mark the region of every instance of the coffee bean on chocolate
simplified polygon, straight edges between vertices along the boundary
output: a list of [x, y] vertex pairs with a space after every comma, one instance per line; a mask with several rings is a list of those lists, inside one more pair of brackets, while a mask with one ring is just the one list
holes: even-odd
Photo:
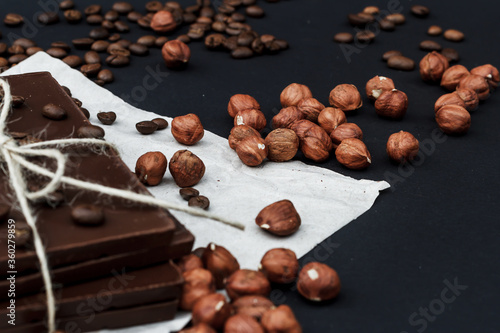
[[146, 46], [138, 43], [134, 43], [129, 46], [129, 50], [131, 54], [139, 56], [144, 56], [148, 54], [149, 54], [149, 48]]
[[116, 21], [115, 23], [115, 27], [116, 31], [121, 32], [126, 32], [130, 31], [128, 24], [122, 21]]
[[380, 29], [384, 31], [394, 31], [395, 29], [395, 24], [391, 21], [386, 19], [382, 19], [378, 21]]
[[452, 48], [444, 48], [441, 52], [441, 54], [447, 58], [449, 62], [458, 62], [460, 59], [459, 52]]
[[54, 47], [47, 49], [46, 52], [47, 53], [53, 57], [56, 58], [61, 59], [67, 56], [67, 51], [63, 50], [65, 49]]
[[185, 188], [181, 188], [179, 191], [179, 193], [184, 200], [189, 201], [191, 198], [199, 196], [199, 191], [193, 188], [189, 187]]
[[102, 15], [95, 14], [93, 15], [89, 15], [86, 19], [87, 23], [90, 25], [100, 25], [103, 23], [104, 19]]
[[107, 69], [103, 69], [98, 73], [97, 78], [105, 83], [110, 83], [114, 81], [114, 76], [111, 70]]
[[430, 14], [430, 10], [428, 7], [421, 5], [413, 5], [411, 8], [411, 13], [416, 16], [421, 18], [426, 17]]
[[15, 108], [17, 108], [23, 105], [25, 101], [25, 98], [22, 96], [16, 95], [12, 95], [12, 106]]
[[375, 35], [372, 31], [366, 30], [362, 31], [358, 31], [360, 32], [356, 33], [356, 38], [359, 42], [364, 44], [368, 44], [374, 41], [375, 37]]
[[155, 122], [151, 121], [142, 121], [138, 123], [137, 122], [136, 127], [137, 131], [142, 134], [147, 135], [154, 133], [158, 128], [158, 126]]
[[59, 9], [64, 10], [66, 10], [74, 8], [75, 5], [73, 0], [64, 0], [59, 3]]
[[137, 41], [137, 43], [145, 46], [150, 47], [154, 46], [156, 41], [156, 37], [152, 35], [147, 35], [140, 37]]
[[106, 29], [102, 27], [98, 27], [91, 30], [89, 34], [89, 37], [95, 40], [100, 40], [107, 39], [109, 36], [109, 31]]
[[80, 110], [84, 115], [88, 120], [90, 117], [90, 112], [85, 108], [79, 108]]
[[38, 19], [39, 22], [45, 25], [55, 24], [55, 23], [59, 22], [59, 17], [57, 13], [55, 12], [44, 12], [39, 15], [37, 19]]
[[93, 125], [87, 124], [89, 125], [84, 125], [79, 128], [76, 133], [78, 138], [90, 138], [103, 139], [105, 135], [105, 131], [101, 127]]
[[412, 71], [415, 67], [415, 62], [411, 59], [400, 55], [396, 55], [391, 57], [390, 57], [387, 62], [389, 67], [394, 69], [408, 71]]
[[225, 36], [219, 33], [209, 34], [205, 39], [205, 46], [209, 49], [214, 50], [222, 48], [226, 38]]
[[156, 119], [152, 119], [152, 123], [153, 121], [158, 126], [157, 130], [162, 130], [168, 127], [169, 124], [168, 121], [163, 118], [154, 118]]
[[4, 24], [8, 26], [16, 26], [21, 25], [24, 21], [23, 17], [21, 15], [13, 13], [9, 13], [5, 16], [4, 20]]
[[164, 5], [159, 1], [150, 1], [145, 4], [145, 9], [149, 12], [156, 12], [163, 9]]
[[36, 44], [33, 40], [25, 38], [17, 38], [13, 43], [13, 45], [19, 45], [26, 49], [30, 47], [36, 46]]
[[256, 5], [251, 5], [253, 6], [248, 6], [245, 10], [246, 15], [250, 16], [248, 17], [260, 18], [264, 16], [265, 14], [264, 10], [260, 7]]
[[127, 20], [131, 22], [136, 23], [143, 15], [141, 13], [134, 11], [133, 11], [127, 14]]
[[192, 207], [197, 207], [206, 210], [208, 210], [210, 203], [208, 198], [204, 196], [199, 196], [195, 197], [189, 198], [188, 205]]
[[15, 45], [15, 44], [10, 47], [9, 46], [8, 50], [7, 50], [9, 54], [21, 54], [25, 53], [25, 48], [20, 45]]
[[86, 64], [82, 66], [80, 70], [84, 75], [88, 77], [92, 77], [96, 76], [99, 71], [101, 70], [102, 66], [100, 63], [94, 63], [90, 64]]
[[84, 58], [85, 63], [90, 64], [100, 64], [101, 62], [101, 60], [99, 54], [95, 51], [89, 51], [85, 53]]
[[10, 64], [17, 64], [21, 62], [27, 58], [28, 56], [24, 54], [16, 54], [9, 57], [8, 60]]
[[400, 51], [396, 50], [390, 50], [388, 51], [387, 51], [382, 55], [382, 59], [387, 62], [390, 57], [395, 56], [402, 56], [402, 53]]
[[89, 226], [95, 226], [103, 224], [105, 219], [104, 213], [102, 208], [95, 205], [87, 204], [81, 204], [72, 208], [71, 213], [72, 220], [76, 223], [80, 225]]
[[62, 61], [72, 68], [75, 68], [83, 64], [83, 59], [80, 57], [76, 55], [70, 55], [62, 59]]
[[77, 49], [90, 49], [91, 45], [93, 44], [95, 40], [87, 37], [88, 38], [80, 38], [74, 39], [72, 40], [73, 46]]
[[0, 224], [6, 221], [9, 215], [10, 211], [10, 206], [5, 204], [0, 203]]
[[[180, 35], [175, 39], [178, 40], [186, 44], [187, 44], [191, 42], [191, 38], [188, 35], [184, 34], [182, 35]], [[166, 41], [165, 42], [166, 44]]]
[[249, 58], [253, 56], [253, 51], [249, 47], [239, 46], [231, 52], [231, 56], [235, 59], [244, 59]]
[[63, 14], [67, 22], [72, 24], [80, 22], [82, 19], [82, 13], [78, 10], [71, 9], [69, 10], [65, 10]]
[[87, 7], [86, 7], [84, 11], [85, 15], [89, 16], [90, 15], [100, 14], [101, 11], [103, 6], [94, 4], [95, 5], [91, 5]]
[[51, 43], [51, 47], [56, 48], [60, 48], [68, 52], [71, 50], [71, 46], [68, 44], [62, 41], [56, 41]]
[[340, 43], [351, 43], [354, 41], [354, 37], [351, 33], [347, 32], [342, 32], [335, 34], [334, 39], [335, 42]]
[[110, 112], [101, 112], [97, 113], [97, 117], [102, 124], [107, 125], [111, 125], [115, 122], [116, 118], [116, 113], [112, 111], [108, 111]]
[[78, 107], [82, 107], [82, 103], [79, 99], [75, 98], [72, 98], [73, 101]]
[[119, 2], [115, 2], [112, 7], [112, 9], [120, 14], [124, 15], [132, 11], [133, 10], [133, 6], [130, 3], [121, 1]]
[[17, 247], [25, 248], [33, 246], [32, 245], [32, 236], [31, 227], [24, 221], [16, 221], [15, 236], [15, 243]]
[[419, 45], [420, 49], [426, 51], [440, 51], [442, 50], [442, 46], [438, 43], [436, 41], [430, 40], [423, 40]]
[[97, 52], [102, 52], [106, 51], [110, 44], [110, 42], [102, 40], [98, 40], [93, 43], [91, 47], [91, 50]]
[[49, 103], [42, 108], [42, 115], [52, 120], [61, 120], [67, 117], [67, 111], [61, 107], [55, 104], [51, 103]]
[[[169, 39], [165, 36], [160, 36], [156, 39], [155, 43], [155, 47], [160, 48], [160, 50], [163, 46], [168, 40]], [[189, 41], [185, 44], [189, 43], [190, 40], [187, 40]]]
[[71, 91], [68, 87], [64, 86], [61, 86], [61, 87], [65, 92], [67, 95], [71, 97], [72, 95]]

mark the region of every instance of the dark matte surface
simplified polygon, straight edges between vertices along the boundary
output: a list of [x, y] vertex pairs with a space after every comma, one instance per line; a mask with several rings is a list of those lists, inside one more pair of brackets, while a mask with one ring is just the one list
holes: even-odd
[[[453, 137], [437, 145], [414, 170], [409, 170], [403, 181], [381, 195], [371, 210], [335, 234], [306, 256], [329, 264], [337, 269], [344, 284], [339, 299], [325, 306], [306, 303], [294, 290], [274, 294], [275, 301], [290, 303], [306, 332], [500, 332], [499, 286], [500, 228], [498, 224], [499, 149], [500, 93], [496, 92], [473, 116], [470, 133], [463, 137]], [[362, 91], [367, 80], [377, 74], [388, 75], [410, 98], [408, 115], [401, 121], [390, 121], [377, 118], [372, 104], [365, 99], [365, 105], [357, 114], [349, 116], [349, 121], [355, 122], [363, 129], [374, 163], [368, 170], [361, 172], [346, 171], [333, 159], [320, 165], [356, 178], [384, 179], [387, 172], [398, 174], [398, 167], [390, 163], [385, 153], [385, 143], [390, 134], [401, 129], [411, 131], [422, 142], [430, 138], [437, 127], [433, 117], [433, 103], [444, 91], [437, 86], [422, 83], [416, 70], [409, 73], [389, 70], [381, 60], [383, 51], [395, 48], [417, 61], [426, 54], [418, 49], [419, 42], [429, 38], [425, 32], [430, 24], [439, 24], [444, 28], [456, 28], [465, 31], [466, 41], [457, 44], [445, 41], [442, 37], [430, 38], [457, 49], [463, 58], [460, 63], [470, 68], [488, 62], [500, 67], [500, 33], [496, 24], [500, 5], [490, 0], [464, 1], [418, 1], [431, 8], [431, 14], [426, 20], [409, 16], [409, 8], [415, 1], [405, 0], [400, 2], [408, 22], [391, 33], [381, 32], [374, 44], [362, 49], [348, 64], [338, 45], [331, 40], [338, 31], [352, 31], [345, 16], [373, 4], [385, 8], [392, 2], [383, 0], [363, 1], [291, 0], [272, 4], [259, 0], [267, 14], [266, 18], [249, 20], [259, 33], [270, 33], [289, 40], [291, 49], [278, 55], [239, 61], [231, 60], [228, 54], [208, 52], [201, 43], [190, 43], [193, 55], [189, 67], [183, 72], [168, 71], [161, 63], [159, 50], [152, 50], [150, 57], [134, 57], [130, 68], [115, 70], [116, 82], [107, 86], [115, 94], [125, 97], [140, 88], [152, 69], [158, 68], [169, 77], [159, 77], [160, 83], [143, 98], [129, 100], [144, 109], [171, 116], [196, 112], [207, 129], [226, 138], [233, 124], [226, 111], [227, 102], [233, 93], [248, 93], [258, 99], [269, 121], [279, 109], [279, 93], [290, 82], [306, 83], [321, 102], [327, 103], [329, 91], [338, 83], [355, 83]], [[408, 317], [439, 298], [445, 287], [443, 280], [455, 280], [469, 287], [439, 314], [411, 324]], [[91, 28], [83, 24], [73, 27], [61, 24], [37, 30], [35, 38], [44, 49], [54, 40], [70, 41], [74, 37], [84, 36]], [[2, 11], [16, 11], [30, 17], [40, 8], [29, 1], [5, 0]], [[135, 29], [125, 37], [134, 39], [148, 32]], [[97, 1], [80, 0], [78, 8]], [[143, 1], [135, 0], [134, 4], [141, 9]], [[7, 28], [2, 28], [5, 41]], [[325, 248], [334, 251], [329, 256]], [[180, 3], [192, 4], [191, 0]]]

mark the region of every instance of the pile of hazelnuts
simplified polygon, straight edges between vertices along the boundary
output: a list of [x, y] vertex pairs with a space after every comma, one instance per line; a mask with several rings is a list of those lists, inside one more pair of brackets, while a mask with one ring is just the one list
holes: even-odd
[[[291, 250], [283, 248], [272, 249], [265, 253], [257, 270], [241, 269], [237, 259], [224, 247], [211, 243], [205, 248], [197, 248], [193, 253], [182, 258], [178, 263], [183, 275], [184, 283], [179, 306], [183, 310], [192, 312], [193, 327], [182, 330], [178, 333], [214, 333], [221, 330], [226, 333], [247, 332], [261, 333], [273, 332], [301, 333], [302, 329], [289, 306], [285, 305], [276, 306], [269, 297], [273, 285], [288, 285], [296, 283], [298, 292], [309, 301], [321, 302], [335, 298], [340, 292], [341, 285], [339, 277], [335, 270], [319, 262], [308, 263], [301, 269], [295, 253]], [[228, 298], [217, 290], [226, 290]]]

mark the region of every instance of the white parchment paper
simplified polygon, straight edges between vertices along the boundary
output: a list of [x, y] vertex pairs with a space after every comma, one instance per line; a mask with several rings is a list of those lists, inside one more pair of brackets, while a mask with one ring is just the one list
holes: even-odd
[[[244, 232], [212, 221], [173, 211], [172, 212], [196, 237], [195, 247], [205, 246], [210, 242], [222, 245], [232, 252], [239, 261], [242, 268], [256, 269], [264, 253], [272, 248], [283, 247], [293, 249], [300, 258], [326, 238], [368, 210], [372, 206], [380, 191], [390, 187], [386, 181], [358, 180], [321, 168], [295, 161], [283, 163], [265, 163], [258, 167], [246, 167], [239, 159], [234, 151], [228, 147], [227, 139], [206, 131], [203, 139], [194, 146], [187, 147], [177, 143], [170, 133], [170, 128], [145, 136], [138, 133], [134, 127], [137, 122], [156, 118], [157, 114], [137, 109], [85, 77], [79, 71], [72, 69], [61, 61], [39, 52], [1, 75], [8, 75], [42, 71], [49, 71], [61, 84], [70, 88], [74, 97], [79, 98], [90, 112], [92, 122], [104, 128], [106, 132], [105, 139], [117, 146], [125, 163], [133, 170], [138, 157], [148, 151], [162, 151], [170, 159], [177, 150], [189, 149], [203, 160], [206, 166], [205, 176], [196, 188], [211, 200], [210, 211], [247, 225]], [[269, 235], [256, 226], [254, 219], [262, 208], [280, 199], [288, 199], [293, 202], [302, 219], [302, 225], [298, 232], [288, 238], [279, 238]], [[189, 314], [180, 314], [174, 321], [112, 331], [116, 333], [166, 332], [180, 330], [189, 319]], [[148, 188], [156, 197], [173, 202], [185, 203], [178, 193], [179, 189], [168, 172], [160, 186]], [[118, 119], [112, 126], [101, 125], [95, 114], [101, 111], [115, 111]], [[165, 117], [170, 123], [172, 118]]]

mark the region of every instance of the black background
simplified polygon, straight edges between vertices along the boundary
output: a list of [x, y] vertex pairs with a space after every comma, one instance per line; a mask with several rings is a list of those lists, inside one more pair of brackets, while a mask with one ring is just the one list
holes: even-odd
[[[497, 91], [473, 114], [470, 132], [463, 137], [445, 137], [429, 147], [415, 165], [402, 169], [390, 162], [385, 153], [385, 144], [389, 135], [402, 129], [412, 132], [421, 142], [431, 142], [437, 126], [434, 120], [433, 103], [444, 91], [439, 86], [423, 83], [417, 71], [401, 72], [387, 68], [381, 58], [383, 51], [397, 48], [417, 62], [426, 54], [417, 47], [423, 39], [434, 39], [446, 47], [455, 47], [462, 57], [460, 63], [470, 68], [487, 63], [500, 66], [500, 34], [497, 23], [500, 4], [491, 0], [461, 1], [419, 1], [431, 8], [431, 15], [424, 20], [409, 15], [410, 6], [416, 1], [400, 0], [398, 7], [407, 17], [407, 22], [394, 32], [381, 32], [373, 44], [360, 49], [348, 61], [332, 38], [336, 32], [353, 30], [346, 21], [347, 13], [360, 11], [367, 5], [376, 5], [385, 10], [393, 1], [377, 1], [286, 0], [273, 4], [259, 0], [266, 13], [266, 18], [248, 20], [257, 32], [271, 34], [289, 41], [291, 49], [278, 55], [257, 57], [247, 60], [233, 60], [225, 52], [209, 52], [200, 41], [191, 43], [192, 57], [188, 69], [179, 72], [169, 71], [163, 66], [159, 49], [153, 49], [148, 57], [133, 57], [131, 67], [115, 70], [116, 81], [106, 86], [110, 91], [143, 109], [170, 116], [182, 115], [191, 112], [199, 115], [206, 129], [226, 138], [233, 124], [225, 109], [230, 96], [236, 93], [250, 94], [258, 100], [269, 121], [280, 109], [279, 97], [281, 90], [293, 81], [308, 85], [316, 98], [327, 105], [329, 91], [339, 83], [354, 83], [364, 95], [365, 81], [378, 74], [392, 77], [398, 89], [407, 93], [410, 103], [406, 117], [399, 122], [378, 118], [372, 104], [365, 97], [363, 108], [348, 117], [348, 121], [355, 122], [363, 129], [365, 141], [373, 156], [373, 164], [365, 171], [357, 172], [344, 169], [332, 158], [320, 166], [357, 178], [387, 179], [387, 175], [399, 175], [401, 181], [380, 195], [372, 209], [335, 234], [304, 258], [325, 262], [338, 271], [343, 284], [341, 294], [335, 301], [320, 305], [305, 302], [292, 287], [274, 291], [272, 298], [278, 303], [285, 302], [291, 306], [306, 332], [500, 332], [500, 295], [499, 194], [500, 178], [498, 173], [499, 157], [500, 96]], [[39, 28], [30, 37], [45, 49], [55, 39], [70, 42], [73, 38], [86, 36], [91, 27], [83, 23], [73, 27], [62, 21], [57, 25]], [[447, 280], [455, 281], [468, 287], [439, 314], [412, 326], [408, 318], [421, 307], [436, 305]], [[14, 11], [25, 16], [28, 22], [51, 1], [2, 0], [0, 15]], [[159, 70], [169, 73], [155, 89], [147, 91], [147, 96], [125, 97], [138, 89], [148, 74], [147, 67], [156, 69], [159, 64]], [[467, 39], [461, 43], [448, 42], [442, 37], [427, 37], [426, 28], [432, 24], [463, 30]], [[131, 23], [132, 31], [122, 37], [134, 40], [148, 32]], [[8, 31], [21, 35], [22, 29], [2, 27], [3, 41], [8, 40]], [[98, 1], [76, 0], [78, 10]], [[142, 13], [145, 1], [130, 1]], [[105, 10], [111, 9], [112, 1], [102, 1]], [[194, 4], [193, 0], [179, 2], [184, 5]], [[335, 250], [328, 256], [325, 248]], [[185, 27], [172, 35], [186, 32]]]

